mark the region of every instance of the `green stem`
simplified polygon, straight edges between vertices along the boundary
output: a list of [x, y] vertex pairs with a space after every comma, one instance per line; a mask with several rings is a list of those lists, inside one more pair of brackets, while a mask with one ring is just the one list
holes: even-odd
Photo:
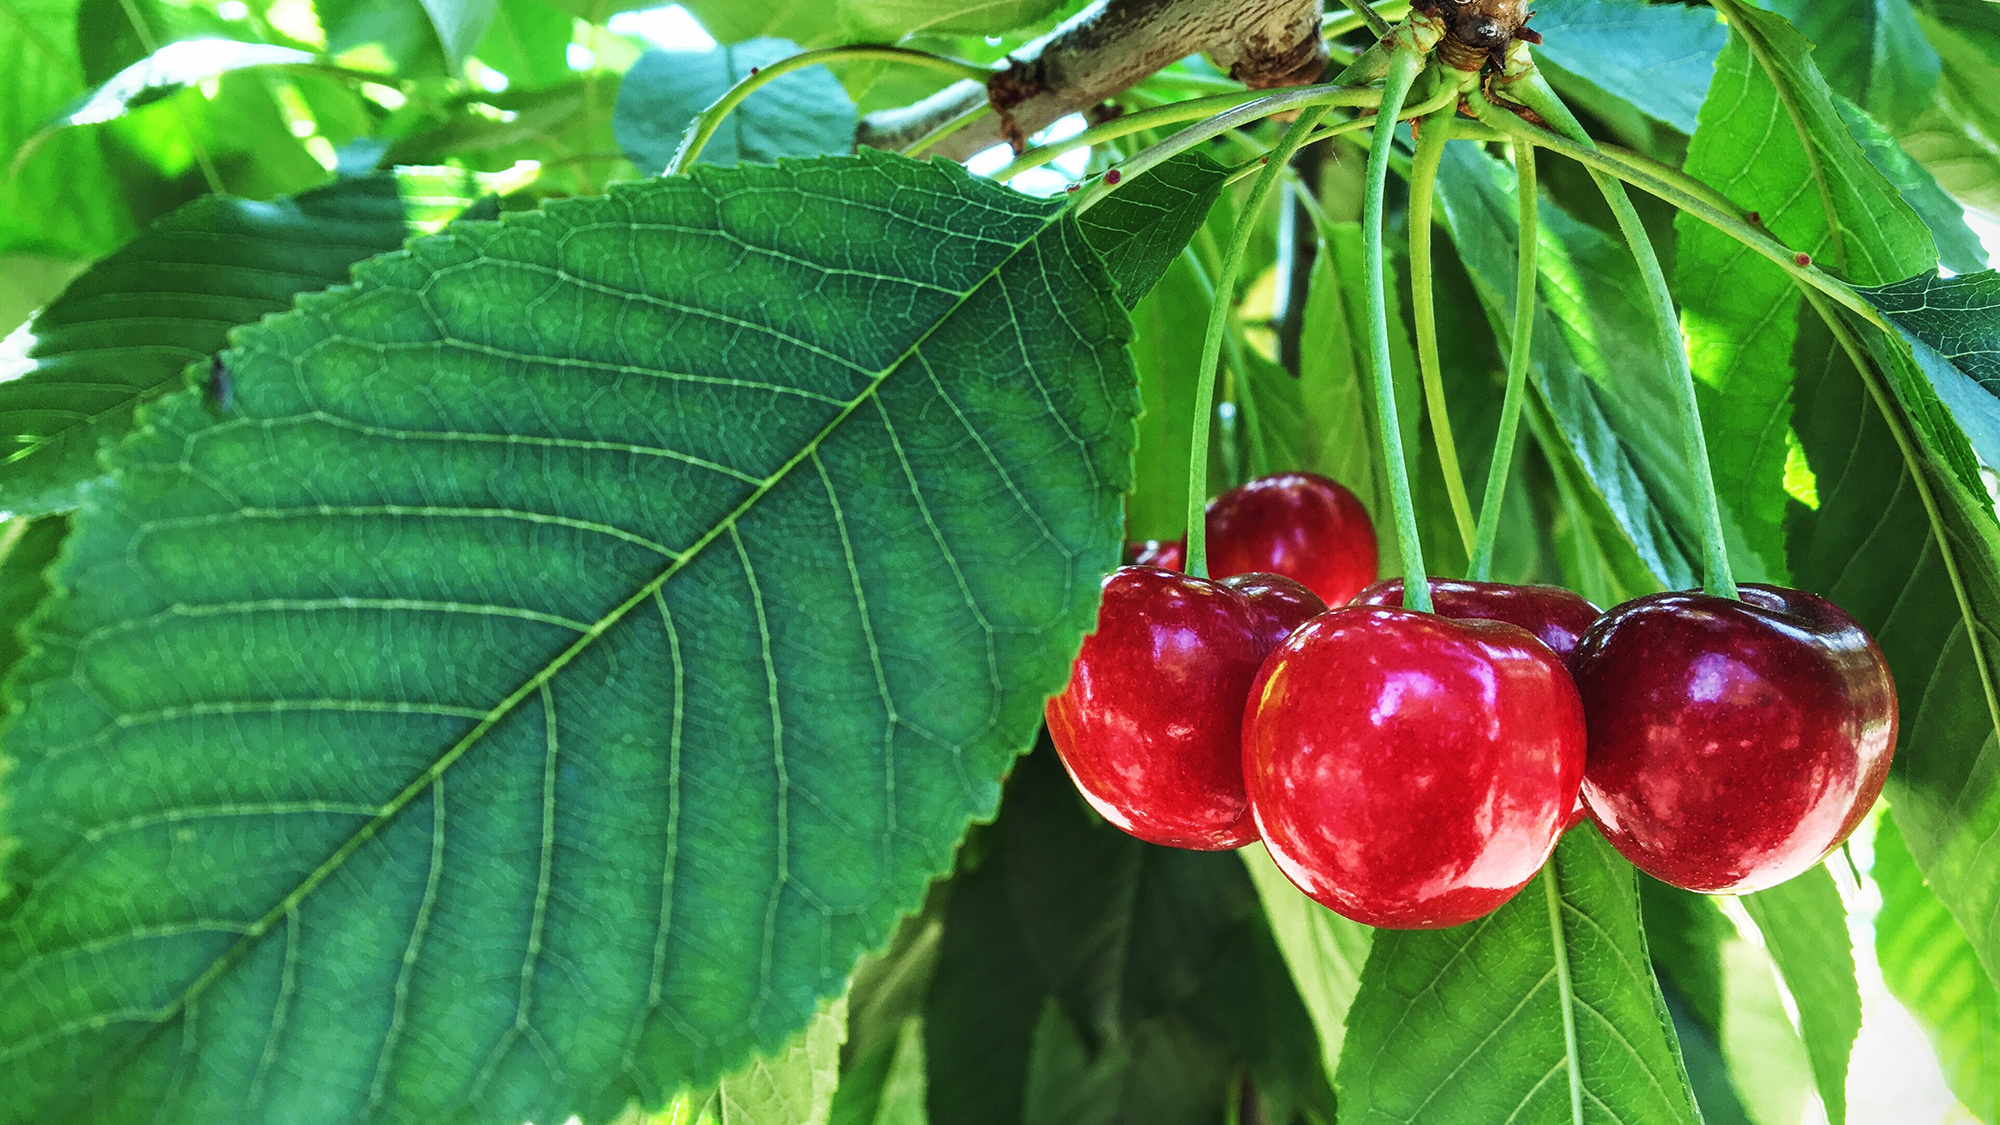
[[944, 122], [903, 149], [902, 154], [913, 158], [972, 123], [991, 110], [990, 102], [982, 101]]
[[1214, 113], [1241, 105], [1265, 96], [1262, 91], [1239, 90], [1232, 93], [1184, 100], [1123, 115], [1069, 137], [1032, 148], [993, 175], [993, 179], [1003, 183], [1019, 174], [1044, 165], [1077, 148], [1094, 146], [1157, 126], [1207, 118]]
[[1399, 19], [1408, 14], [1411, 4], [1406, 0], [1390, 0], [1370, 6], [1377, 20], [1383, 21], [1380, 26], [1356, 11], [1340, 14], [1329, 14], [1323, 17], [1321, 33], [1330, 38], [1342, 36], [1365, 26], [1373, 30], [1378, 37], [1386, 33], [1388, 19]]
[[1365, 0], [1343, 0], [1351, 12], [1379, 38], [1387, 36], [1392, 29], [1386, 19]]
[[1519, 246], [1515, 315], [1502, 413], [1482, 503], [1476, 541], [1468, 568], [1468, 579], [1488, 581], [1506, 487], [1511, 472], [1514, 448], [1529, 368], [1538, 285], [1538, 189], [1533, 145], [1517, 139], [1512, 146], [1517, 169]]
[[691, 165], [728, 115], [744, 100], [764, 85], [786, 74], [815, 65], [848, 60], [874, 60], [900, 62], [946, 72], [963, 79], [986, 83], [994, 73], [990, 68], [924, 51], [881, 45], [850, 45], [806, 51], [760, 68], [734, 85], [715, 102], [700, 112], [690, 124], [679, 148], [665, 170], [666, 175], [679, 173]]
[[[1287, 89], [1274, 94], [1267, 94], [1210, 117], [1138, 153], [1118, 167], [1119, 182], [1128, 182], [1179, 154], [1244, 125], [1289, 109], [1319, 107], [1321, 112], [1313, 117], [1317, 122], [1328, 108], [1337, 106], [1366, 107], [1378, 104], [1382, 91], [1367, 86], [1319, 85]], [[1074, 205], [1079, 213], [1087, 211], [1116, 187], [1108, 175], [1094, 181], [1080, 192]]]
[[1384, 254], [1385, 190], [1398, 115], [1414, 81], [1427, 60], [1425, 54], [1408, 48], [1393, 51], [1368, 161], [1363, 220], [1363, 258], [1377, 414], [1398, 535], [1405, 583], [1405, 607], [1429, 613], [1432, 607], [1397, 414], [1388, 332]]
[[1233, 230], [1228, 252], [1217, 275], [1197, 375], [1197, 389], [1189, 463], [1188, 508], [1185, 573], [1199, 577], [1207, 577], [1205, 550], [1205, 511], [1207, 495], [1208, 452], [1219, 362], [1236, 280], [1257, 226], [1249, 217], [1258, 214], [1295, 153], [1311, 135], [1319, 120], [1332, 108], [1331, 103], [1309, 105], [1303, 109], [1265, 161], [1240, 214], [1246, 217]]
[[1553, 956], [1561, 1001], [1572, 1121], [1576, 1125], [1585, 1125], [1580, 1051], [1575, 1015], [1576, 1002], [1567, 946], [1566, 934], [1561, 915], [1562, 906], [1553, 857], [1541, 873], [1551, 934]]
[[1443, 387], [1439, 352], [1432, 267], [1432, 217], [1436, 177], [1457, 110], [1455, 91], [1451, 104], [1423, 118], [1416, 145], [1410, 180], [1409, 227], [1411, 285], [1419, 364], [1426, 405], [1453, 516], [1468, 558], [1476, 551], [1474, 522], [1451, 427]]
[[[1735, 598], [1739, 595], [1732, 574], [1700, 414], [1694, 377], [1667, 283], [1648, 235], [1621, 182], [1609, 173], [1592, 168], [1591, 174], [1612, 211], [1643, 276], [1663, 351], [1668, 359], [1683, 436], [1683, 450], [1695, 478], [1695, 501], [1699, 509], [1704, 562], [1704, 590], [1713, 595]], [[1522, 103], [1542, 116], [1561, 133], [1587, 149], [1595, 147], [1578, 121], [1538, 73], [1531, 70], [1508, 88]]]
[[1573, 159], [1593, 171], [1611, 175], [1673, 205], [1770, 260], [1798, 281], [1819, 291], [1883, 331], [1893, 331], [1880, 312], [1837, 278], [1810, 264], [1799, 265], [1797, 252], [1767, 233], [1744, 222], [1735, 207], [1711, 187], [1683, 173], [1664, 171], [1662, 166], [1626, 158], [1615, 148], [1588, 147], [1532, 125], [1477, 98], [1471, 99], [1481, 121], [1501, 134], [1529, 139], [1537, 145]]

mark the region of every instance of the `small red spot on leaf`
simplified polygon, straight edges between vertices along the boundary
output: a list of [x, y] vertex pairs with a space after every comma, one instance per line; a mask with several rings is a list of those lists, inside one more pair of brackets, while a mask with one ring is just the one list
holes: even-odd
[[1794, 258], [1796, 265], [1803, 268], [1812, 265], [1812, 259], [1809, 254], [1801, 252], [1796, 254]]
[[1105, 173], [1105, 183], [1112, 185], [1116, 185], [1121, 181], [1122, 175], [1120, 171], [1116, 169], [1111, 169]]

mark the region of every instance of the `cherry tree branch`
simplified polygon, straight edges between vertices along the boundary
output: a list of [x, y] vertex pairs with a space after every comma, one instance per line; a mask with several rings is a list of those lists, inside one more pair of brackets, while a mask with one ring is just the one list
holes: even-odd
[[961, 81], [913, 105], [868, 114], [857, 128], [857, 143], [899, 151], [986, 103], [994, 109], [935, 143], [928, 151], [961, 160], [996, 143], [1011, 143], [1020, 152], [1028, 136], [1068, 114], [1088, 110], [1185, 56], [1202, 52], [1249, 88], [1268, 88], [1312, 82], [1321, 76], [1329, 59], [1320, 33], [1322, 0], [1098, 0], [1048, 34], [1018, 49], [987, 82]]

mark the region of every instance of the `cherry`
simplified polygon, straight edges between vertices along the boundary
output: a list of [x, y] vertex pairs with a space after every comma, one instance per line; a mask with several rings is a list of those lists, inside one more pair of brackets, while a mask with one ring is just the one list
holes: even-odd
[[1096, 631], [1086, 637], [1065, 690], [1048, 702], [1045, 712], [1050, 734], [1068, 771], [1088, 802], [1116, 827], [1151, 843], [1202, 850], [1237, 848], [1257, 838], [1244, 789], [1240, 748], [1244, 701], [1265, 653], [1244, 598], [1218, 583], [1151, 567], [1123, 567], [1106, 577]]
[[1184, 571], [1185, 538], [1173, 540], [1150, 540], [1126, 543], [1125, 560], [1128, 565], [1138, 565], [1151, 566], [1172, 571]]
[[1526, 631], [1502, 622], [1456, 620], [1397, 608], [1351, 606], [1328, 611], [1301, 627], [1267, 659], [1253, 685], [1244, 721], [1244, 769], [1257, 825], [1277, 865], [1307, 894], [1349, 919], [1384, 928], [1437, 928], [1469, 922], [1499, 907], [1532, 878], [1547, 859], [1576, 798], [1585, 758], [1583, 706], [1561, 660]]
[[1365, 508], [1352, 492], [1327, 478], [1307, 473], [1288, 473], [1256, 479], [1222, 494], [1208, 505], [1206, 519], [1208, 569], [1216, 577], [1261, 571], [1291, 578], [1310, 588], [1329, 605], [1341, 606], [1376, 578], [1378, 564], [1376, 535]]
[[1678, 888], [1711, 893], [1744, 893], [1772, 886], [1811, 868], [1846, 838], [1866, 815], [1884, 783], [1897, 735], [1897, 704], [1890, 672], [1879, 648], [1850, 616], [1812, 593], [1746, 584], [1738, 601], [1693, 591], [1646, 596], [1613, 608], [1588, 632], [1571, 662], [1587, 715], [1590, 747], [1584, 794], [1593, 818], [1616, 849], [1639, 868]]
[[1231, 576], [1221, 580], [1221, 585], [1234, 591], [1241, 597], [1250, 617], [1255, 638], [1261, 654], [1269, 654], [1305, 621], [1326, 611], [1328, 607], [1315, 593], [1296, 581], [1275, 574], [1251, 573]]
[[[1444, 617], [1501, 621], [1518, 626], [1535, 635], [1560, 658], [1568, 661], [1582, 636], [1602, 613], [1596, 606], [1579, 595], [1561, 587], [1537, 585], [1518, 586], [1488, 582], [1431, 578], [1428, 585], [1436, 612]], [[1377, 582], [1361, 592], [1352, 604], [1402, 607], [1405, 585], [1400, 577]]]

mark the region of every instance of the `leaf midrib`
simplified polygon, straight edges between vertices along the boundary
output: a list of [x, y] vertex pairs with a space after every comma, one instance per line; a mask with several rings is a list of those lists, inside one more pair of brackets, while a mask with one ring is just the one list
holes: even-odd
[[255, 923], [169, 1004], [149, 1015], [148, 1027], [121, 1056], [106, 1064], [80, 1092], [85, 1098], [129, 1063], [165, 1026], [218, 981], [225, 977], [256, 945], [473, 748], [495, 726], [640, 605], [655, 596], [680, 571], [722, 535], [733, 532], [738, 521], [800, 464], [815, 456], [821, 445], [861, 406], [875, 399], [882, 385], [899, 370], [978, 293], [995, 280], [1002, 269], [1072, 213], [1067, 207], [1049, 212], [1038, 230], [1008, 251], [889, 363], [796, 453], [652, 579], [594, 623], [572, 643], [491, 708], [473, 728], [439, 755], [436, 761], [380, 807], [380, 811], [351, 836]]

